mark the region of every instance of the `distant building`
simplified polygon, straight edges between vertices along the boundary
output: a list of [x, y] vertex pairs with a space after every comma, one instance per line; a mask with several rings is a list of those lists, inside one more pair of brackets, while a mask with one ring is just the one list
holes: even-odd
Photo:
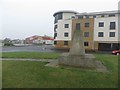
[[43, 40], [42, 36], [35, 36], [37, 37], [33, 38], [32, 44], [43, 44]]
[[38, 36], [34, 35], [36, 36], [32, 36], [25, 39], [25, 43], [28, 44], [53, 44], [54, 41], [52, 40], [55, 40], [51, 37], [47, 36]]
[[37, 35], [33, 36], [32, 36], [25, 39], [25, 44], [33, 44], [35, 39], [38, 39], [39, 36], [35, 36]]
[[54, 41], [55, 40], [51, 37], [47, 36], [42, 36], [43, 42], [43, 44], [49, 45], [53, 45]]
[[24, 40], [16, 39], [12, 40], [11, 40], [13, 44], [24, 44]]
[[0, 47], [3, 46], [4, 46], [3, 40], [0, 40]]

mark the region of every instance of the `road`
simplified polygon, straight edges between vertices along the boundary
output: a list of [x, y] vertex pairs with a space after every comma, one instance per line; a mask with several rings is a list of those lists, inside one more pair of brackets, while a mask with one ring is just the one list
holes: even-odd
[[51, 45], [44, 45], [38, 46], [32, 45], [30, 46], [3, 46], [1, 50], [0, 51], [1, 52], [25, 52], [23, 51], [30, 52], [60, 52], [62, 51], [55, 50], [53, 46]]
[[[69, 51], [63, 50], [59, 50], [53, 49], [55, 48], [51, 45], [44, 45], [38, 46], [33, 45], [29, 46], [8, 46], [0, 47], [0, 52], [26, 52], [24, 51], [29, 52], [57, 52], [60, 53], [67, 52]], [[87, 52], [85, 53], [98, 54], [96, 53], [101, 54], [111, 54], [111, 51], [100, 51], [96, 52]]]

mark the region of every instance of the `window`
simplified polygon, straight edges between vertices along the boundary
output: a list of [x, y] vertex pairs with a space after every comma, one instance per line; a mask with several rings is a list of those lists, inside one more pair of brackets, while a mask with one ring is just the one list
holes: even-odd
[[102, 32], [98, 32], [98, 37], [104, 37], [104, 33]]
[[68, 45], [68, 41], [64, 41], [64, 45]]
[[115, 37], [115, 32], [110, 32], [109, 37]]
[[101, 17], [104, 17], [104, 15], [101, 15]]
[[69, 28], [69, 24], [65, 24], [64, 27], [65, 28]]
[[94, 18], [96, 18], [95, 14], [93, 17]]
[[90, 16], [86, 16], [87, 20], [89, 17]]
[[57, 21], [63, 18], [63, 13], [59, 13], [55, 15], [55, 19], [54, 23], [55, 23], [59, 22]]
[[85, 27], [89, 27], [90, 24], [89, 23], [85, 23]]
[[54, 36], [57, 37], [57, 33], [55, 33]]
[[89, 46], [89, 43], [88, 42], [84, 42], [84, 46]]
[[109, 17], [115, 17], [115, 14], [110, 14]]
[[57, 27], [59, 26], [55, 25], [55, 29], [57, 29]]
[[68, 37], [68, 33], [64, 33], [64, 37]]
[[57, 25], [55, 25], [54, 29], [54, 33], [55, 31], [56, 33]]
[[117, 28], [116, 27], [115, 22], [110, 22], [110, 30], [113, 29]]
[[76, 23], [76, 30], [80, 30], [80, 23]]
[[58, 20], [61, 19], [62, 19], [63, 13], [59, 13], [58, 16]]
[[54, 41], [54, 45], [57, 45], [57, 41]]
[[71, 16], [72, 19], [75, 19], [75, 16]]
[[104, 22], [99, 22], [99, 27], [104, 27]]
[[78, 16], [78, 19], [83, 19], [83, 16]]
[[57, 36], [57, 33], [54, 34], [54, 40]]
[[84, 37], [89, 37], [89, 32], [84, 32]]

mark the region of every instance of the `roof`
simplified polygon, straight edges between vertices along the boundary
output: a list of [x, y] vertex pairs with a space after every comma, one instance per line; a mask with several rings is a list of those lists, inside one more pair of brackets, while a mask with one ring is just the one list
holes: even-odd
[[119, 10], [116, 10], [112, 11], [106, 11], [98, 12], [86, 13], [88, 12], [76, 14], [76, 16], [85, 15], [99, 15], [112, 14], [116, 14], [120, 13], [120, 11]]
[[57, 12], [56, 12], [52, 15], [54, 16], [59, 13], [71, 13], [78, 14], [78, 12], [71, 10], [62, 10]]
[[55, 40], [51, 37], [49, 37], [43, 36], [43, 38], [42, 36], [43, 40]]

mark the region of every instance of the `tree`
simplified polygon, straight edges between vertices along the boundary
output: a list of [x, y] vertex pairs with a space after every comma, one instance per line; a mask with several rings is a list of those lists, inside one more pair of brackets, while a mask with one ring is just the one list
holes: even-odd
[[12, 42], [10, 38], [6, 38], [3, 40], [4, 46], [13, 46]]

